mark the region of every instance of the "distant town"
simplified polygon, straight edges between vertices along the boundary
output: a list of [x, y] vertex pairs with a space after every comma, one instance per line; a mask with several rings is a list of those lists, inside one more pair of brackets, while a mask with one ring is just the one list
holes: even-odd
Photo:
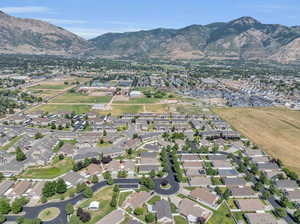
[[[189, 223], [228, 224], [273, 224], [300, 223], [300, 183], [297, 170], [256, 143], [254, 138], [247, 136], [245, 126], [236, 128], [222, 116], [223, 110], [262, 110], [264, 114], [289, 111], [299, 113], [300, 107], [300, 75], [296, 68], [285, 65], [244, 64], [240, 62], [219, 63], [210, 61], [194, 62], [183, 62], [155, 60], [136, 61], [132, 60], [76, 59], [40, 56], [38, 61], [34, 56], [7, 56], [0, 59], [0, 179], [0, 223], [99, 224], [136, 224], [140, 223], [179, 224]], [[291, 121], [283, 121], [291, 126], [299, 126]], [[254, 69], [244, 69], [245, 65]], [[232, 116], [233, 121], [240, 118]]]

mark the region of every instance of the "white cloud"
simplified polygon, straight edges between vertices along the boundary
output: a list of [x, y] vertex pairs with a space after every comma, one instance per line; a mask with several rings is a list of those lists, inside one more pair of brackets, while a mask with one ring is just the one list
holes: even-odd
[[37, 19], [45, 21], [50, 23], [57, 24], [71, 25], [80, 24], [85, 24], [88, 22], [84, 20], [78, 20], [64, 19], [48, 18], [37, 18]]
[[0, 10], [6, 13], [10, 14], [14, 14], [31, 13], [44, 13], [50, 11], [49, 8], [40, 6], [24, 6], [20, 7], [4, 7], [0, 8]]
[[66, 27], [66, 29], [86, 39], [90, 39], [106, 33], [115, 33], [130, 32], [135, 31], [142, 30], [142, 28], [122, 28], [118, 29], [114, 28], [110, 29], [96, 28], [90, 28], [72, 27]]

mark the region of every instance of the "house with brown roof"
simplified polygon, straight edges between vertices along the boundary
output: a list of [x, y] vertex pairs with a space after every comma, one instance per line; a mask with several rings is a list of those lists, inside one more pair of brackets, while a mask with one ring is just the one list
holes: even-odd
[[88, 176], [98, 175], [102, 174], [103, 169], [102, 168], [100, 165], [92, 163], [91, 165], [90, 163], [90, 165], [86, 167], [85, 174]]
[[189, 181], [190, 185], [193, 186], [205, 187], [210, 185], [212, 184], [211, 179], [212, 178], [206, 177], [191, 177]]
[[190, 192], [190, 196], [196, 200], [210, 207], [215, 208], [217, 206], [217, 202], [219, 198], [216, 194], [210, 191], [209, 189], [205, 188], [196, 188]]
[[183, 162], [182, 164], [184, 169], [191, 168], [202, 169], [203, 167], [203, 163], [200, 161], [183, 161]]
[[178, 212], [182, 215], [186, 217], [190, 223], [196, 223], [200, 221], [205, 222], [209, 218], [212, 213], [211, 211], [201, 206], [197, 203], [189, 199], [182, 199], [179, 204], [178, 207]]
[[70, 143], [64, 143], [62, 147], [60, 148], [59, 153], [61, 153], [65, 156], [72, 156], [74, 152], [74, 145]]
[[129, 198], [124, 202], [123, 206], [126, 208], [130, 208], [135, 209], [139, 207], [142, 207], [144, 203], [145, 203], [149, 200], [152, 195], [151, 196], [151, 192], [146, 192], [143, 191], [139, 192], [135, 192], [129, 196]]
[[239, 209], [244, 212], [261, 212], [265, 211], [266, 207], [264, 203], [261, 200], [257, 199], [236, 199], [235, 202]]
[[29, 181], [19, 181], [12, 189], [9, 193], [7, 192], [9, 197], [15, 198], [23, 196], [29, 196], [26, 193], [29, 188], [31, 187], [32, 183]]

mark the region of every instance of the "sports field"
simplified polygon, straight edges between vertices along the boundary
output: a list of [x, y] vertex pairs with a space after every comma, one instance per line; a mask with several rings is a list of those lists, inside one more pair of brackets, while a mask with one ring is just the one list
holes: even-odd
[[236, 129], [242, 133], [242, 134], [250, 139], [264, 150], [275, 158], [281, 159], [286, 166], [299, 174], [300, 174], [300, 111], [292, 111], [287, 109], [277, 108], [223, 108], [221, 109], [214, 109], [214, 111], [227, 121]]

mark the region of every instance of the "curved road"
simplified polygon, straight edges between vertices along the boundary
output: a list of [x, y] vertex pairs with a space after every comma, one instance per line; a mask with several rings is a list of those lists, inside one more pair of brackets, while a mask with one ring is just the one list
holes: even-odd
[[[54, 219], [50, 221], [44, 222], [42, 223], [47, 224], [64, 224], [68, 223], [65, 208], [68, 203], [70, 203], [74, 205], [80, 201], [84, 199], [82, 192], [72, 198], [64, 201], [54, 202], [50, 202], [39, 206], [31, 207], [24, 207], [23, 211], [25, 212], [24, 217], [28, 218], [33, 219], [37, 218], [39, 213], [43, 210], [47, 208], [54, 207], [58, 208], [60, 210], [60, 214]], [[154, 192], [163, 195], [170, 195], [176, 193], [179, 189], [179, 183], [175, 179], [175, 174], [171, 168], [170, 160], [168, 162], [169, 167], [168, 170], [168, 174], [165, 178], [154, 179], [155, 185]], [[114, 179], [114, 184], [139, 184], [139, 178], [126, 179], [116, 178], [118, 179]], [[108, 185], [106, 180], [105, 180], [95, 184], [91, 187], [94, 193], [95, 192], [104, 187]], [[166, 181], [170, 184], [170, 188], [166, 189], [161, 188], [162, 181]], [[7, 221], [15, 221], [19, 216], [9, 215], [5, 217], [7, 217]], [[169, 158], [170, 159], [170, 155]]]

